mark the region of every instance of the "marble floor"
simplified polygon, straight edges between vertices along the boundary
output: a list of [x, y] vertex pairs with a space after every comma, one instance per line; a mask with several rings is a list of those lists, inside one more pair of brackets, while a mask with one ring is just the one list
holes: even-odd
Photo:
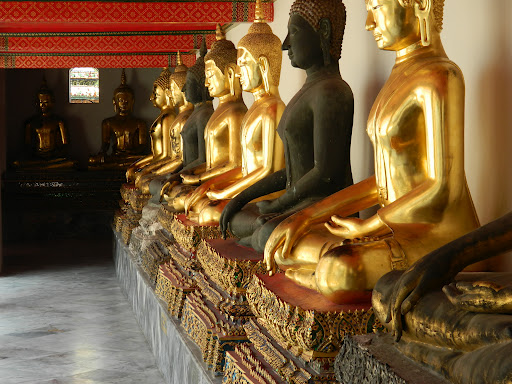
[[129, 305], [122, 293], [116, 278], [112, 258], [112, 244], [110, 239], [84, 241], [69, 239], [61, 242], [45, 241], [38, 244], [22, 244], [6, 246], [4, 250], [4, 270], [0, 277], [0, 384], [88, 384], [92, 383], [113, 384], [160, 384], [164, 381]]

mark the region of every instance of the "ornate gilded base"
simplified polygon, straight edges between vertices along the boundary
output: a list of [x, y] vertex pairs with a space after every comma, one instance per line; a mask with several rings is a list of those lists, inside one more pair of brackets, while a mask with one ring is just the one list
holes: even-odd
[[236, 345], [248, 341], [245, 332], [240, 322], [235, 323], [206, 300], [199, 290], [198, 290], [186, 296], [185, 304], [183, 310], [182, 325], [189, 336], [201, 349], [204, 360], [210, 370], [219, 375], [223, 373], [226, 352], [234, 349]]
[[219, 239], [205, 240], [201, 241], [197, 248], [197, 258], [205, 272], [213, 282], [229, 295], [241, 295], [245, 296], [246, 291], [255, 273], [265, 273], [265, 268], [263, 264], [263, 255], [257, 252], [252, 249], [238, 244], [235, 239], [229, 239], [225, 240]]
[[[281, 272], [271, 277], [267, 275], [255, 275], [247, 293], [247, 297], [253, 313], [258, 319], [258, 325], [265, 329], [275, 345], [279, 345], [282, 349], [290, 352], [296, 365], [304, 364], [305, 369], [312, 375], [317, 375], [321, 377], [333, 377], [333, 367], [334, 359], [340, 348], [344, 335], [362, 334], [372, 332], [380, 326], [374, 315], [370, 302], [360, 304], [342, 305], [334, 304], [317, 292], [298, 285], [285, 277]], [[249, 337], [254, 344], [253, 338], [248, 332]], [[256, 345], [257, 349], [261, 352], [260, 348]], [[287, 376], [283, 377], [288, 380]]]
[[391, 334], [376, 334], [350, 336], [345, 338], [335, 364], [336, 377], [340, 383], [352, 382], [357, 383], [425, 384], [447, 384], [448, 381], [435, 372], [406, 357], [398, 350]]
[[125, 214], [121, 216], [121, 221], [120, 230], [124, 244], [128, 245], [130, 240], [133, 229], [139, 225], [139, 221], [141, 217], [141, 214], [128, 207]]
[[176, 318], [181, 318], [186, 296], [197, 289], [197, 284], [189, 275], [182, 272], [180, 268], [176, 266], [172, 259], [167, 262], [159, 266], [159, 271], [156, 284], [156, 293], [167, 305], [168, 310], [171, 315]]
[[[147, 248], [145, 252], [142, 257], [141, 264], [143, 269], [148, 275], [149, 279], [152, 284], [156, 284], [157, 278], [159, 274], [159, 266], [170, 260], [170, 256], [166, 248], [161, 246], [161, 244], [158, 240], [150, 244]], [[160, 237], [164, 236], [161, 232]]]
[[175, 214], [173, 221], [172, 221], [170, 230], [179, 245], [185, 249], [194, 252], [202, 239], [216, 239], [221, 238], [221, 233], [218, 225], [200, 225], [197, 223], [188, 219], [185, 214]]
[[279, 376], [275, 373], [270, 365], [264, 361], [261, 354], [257, 351], [251, 343], [244, 343], [235, 347], [235, 351], [227, 351], [226, 358], [223, 381], [224, 384], [279, 384], [284, 383]]
[[138, 190], [136, 190], [131, 193], [129, 197], [130, 199], [130, 206], [136, 211], [141, 213], [143, 209], [149, 201], [153, 195], [149, 194], [143, 194]]
[[157, 214], [157, 219], [164, 229], [171, 233], [171, 227], [173, 220], [174, 222], [174, 217], [176, 213], [172, 207], [166, 204], [161, 204]]

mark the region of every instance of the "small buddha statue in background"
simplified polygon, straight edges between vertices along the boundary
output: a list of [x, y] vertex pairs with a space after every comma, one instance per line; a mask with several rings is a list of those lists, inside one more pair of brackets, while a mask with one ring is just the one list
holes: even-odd
[[[277, 224], [292, 214], [333, 193], [352, 184], [352, 177], [350, 161], [350, 148], [354, 107], [352, 90], [341, 77], [338, 64], [345, 24], [345, 8], [341, 0], [296, 0], [291, 7], [287, 36], [281, 48], [287, 51], [292, 65], [306, 71], [307, 79], [303, 86], [286, 107], [278, 126], [278, 132], [284, 145], [286, 167], [267, 176], [234, 197], [225, 207], [220, 218], [220, 229], [225, 233], [228, 227], [241, 243], [262, 252], [270, 234]], [[286, 191], [276, 199], [247, 204], [253, 200], [281, 190]]]
[[37, 94], [37, 105], [39, 109], [39, 113], [28, 119], [25, 123], [25, 142], [27, 155], [25, 159], [17, 160], [12, 164], [19, 169], [36, 170], [73, 168], [77, 163], [66, 158], [69, 145], [69, 135], [66, 127], [62, 119], [53, 113], [55, 98], [53, 92], [49, 89], [45, 77], [42, 82]]
[[179, 111], [170, 128], [170, 156], [166, 159], [152, 163], [151, 165], [144, 168], [137, 177], [136, 184], [143, 194], [149, 194], [149, 183], [157, 176], [178, 171], [182, 168], [183, 162], [183, 145], [181, 136], [181, 132], [185, 124], [193, 111], [194, 105], [186, 100], [183, 90], [185, 85], [188, 67], [181, 63], [181, 55], [178, 50], [177, 57], [177, 65], [174, 71], [170, 77], [170, 92], [172, 103]]
[[282, 56], [280, 39], [272, 33], [270, 26], [264, 20], [261, 9], [261, 2], [257, 0], [255, 20], [248, 32], [238, 43], [238, 58], [237, 62], [240, 69], [240, 81], [243, 90], [253, 94], [255, 101], [245, 116], [242, 125], [241, 143], [242, 147], [242, 165], [233, 169], [202, 184], [185, 200], [185, 207], [199, 205], [197, 220], [199, 224], [218, 223], [223, 207], [234, 197], [243, 190], [272, 173], [284, 168], [284, 153], [282, 141], [277, 133], [277, 126], [285, 107], [279, 95], [278, 88], [280, 76]]
[[[207, 52], [206, 41], [203, 37], [200, 49], [200, 55], [197, 59], [194, 65], [189, 68], [186, 74], [185, 84], [183, 91], [185, 99], [194, 106], [191, 114], [185, 123], [181, 131], [183, 167], [181, 171], [185, 172], [190, 169], [192, 169], [206, 161], [204, 131], [205, 127], [214, 111], [212, 103], [212, 99], [205, 84], [205, 67], [204, 58]], [[172, 189], [181, 182], [181, 178], [179, 170], [157, 176], [151, 181], [149, 189], [152, 196], [151, 202], [158, 203], [164, 199], [172, 201], [173, 196], [168, 193], [176, 190]]]
[[[431, 251], [478, 227], [479, 223], [466, 182], [464, 167], [464, 83], [461, 71], [446, 55], [440, 39], [443, 11], [443, 0], [366, 0], [368, 15], [365, 28], [373, 34], [379, 48], [396, 52], [396, 61], [389, 78], [378, 95], [368, 118], [367, 131], [374, 148], [375, 175], [341, 191], [311, 206], [282, 222], [271, 235], [265, 249], [265, 260], [270, 271], [275, 271], [277, 267], [286, 271], [286, 276], [299, 284], [318, 291], [336, 303], [357, 302], [367, 298], [378, 279], [391, 270], [404, 269]], [[379, 207], [376, 214], [366, 219], [346, 217], [374, 205]]]
[[186, 195], [195, 189], [197, 185], [235, 168], [241, 165], [241, 153], [240, 134], [241, 124], [247, 110], [241, 96], [240, 80], [236, 75], [237, 50], [232, 42], [227, 40], [219, 23], [216, 34], [217, 40], [205, 57], [205, 83], [211, 96], [219, 98], [219, 104], [209, 120], [204, 130], [204, 135], [206, 154], [206, 162], [194, 168], [181, 172], [183, 185], [175, 187], [180, 191], [174, 195], [173, 208], [180, 212], [184, 211], [184, 200]]
[[150, 129], [151, 147], [151, 153], [135, 162], [132, 162], [131, 166], [127, 169], [126, 176], [128, 182], [134, 182], [139, 173], [146, 167], [162, 160], [167, 159], [171, 152], [170, 135], [170, 129], [176, 115], [170, 92], [170, 79], [171, 73], [168, 68], [164, 68], [153, 84], [153, 90], [150, 99], [154, 106], [160, 110], [159, 114], [152, 124]]
[[473, 263], [488, 259], [502, 252], [512, 250], [512, 212], [461, 237], [424, 256], [405, 271], [392, 271], [380, 279], [374, 289], [372, 299], [374, 311], [380, 320], [394, 335], [398, 342], [394, 345], [406, 355], [419, 362], [432, 368], [445, 376], [453, 383], [467, 384], [486, 383], [511, 383], [512, 377], [512, 273], [458, 273]]
[[131, 164], [142, 156], [146, 150], [147, 142], [147, 126], [145, 121], [132, 115], [134, 101], [135, 99], [134, 91], [126, 84], [126, 75], [123, 68], [121, 76], [121, 85], [114, 90], [113, 101], [115, 116], [107, 118], [102, 121], [102, 144], [99, 154], [89, 157], [89, 166], [92, 170], [97, 167], [104, 168], [119, 169], [126, 168]]

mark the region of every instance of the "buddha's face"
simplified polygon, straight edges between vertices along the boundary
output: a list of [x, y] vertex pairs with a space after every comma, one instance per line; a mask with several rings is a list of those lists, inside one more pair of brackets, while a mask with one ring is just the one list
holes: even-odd
[[186, 77], [186, 82], [184, 87], [183, 92], [187, 101], [193, 104], [201, 103], [202, 99], [202, 91], [204, 87], [196, 78], [192, 73], [188, 73]]
[[385, 50], [397, 51], [407, 47], [421, 40], [419, 29], [419, 24], [415, 16], [413, 7], [403, 7], [398, 0], [367, 0], [366, 5], [368, 13], [366, 23], [366, 29], [372, 32], [379, 48]]
[[287, 50], [292, 66], [304, 69], [308, 69], [314, 65], [323, 64], [323, 54], [321, 46], [320, 36], [303, 17], [295, 13], [290, 16], [288, 27], [288, 33], [283, 43], [282, 48], [283, 50]]
[[244, 91], [251, 91], [257, 88], [262, 85], [262, 76], [258, 61], [254, 59], [252, 55], [246, 48], [241, 47], [237, 49], [238, 55], [237, 63], [240, 70], [240, 80], [241, 86]]
[[175, 106], [180, 106], [184, 102], [182, 89], [181, 90], [174, 80], [172, 81], [171, 82], [171, 89], [170, 87], [171, 94], [171, 98]]
[[42, 113], [45, 114], [51, 111], [53, 107], [53, 100], [51, 95], [49, 94], [39, 94], [38, 97], [39, 103], [39, 107]]
[[229, 93], [229, 89], [226, 83], [226, 78], [223, 72], [216, 65], [213, 60], [207, 60], [205, 63], [205, 85], [208, 89], [210, 96], [215, 97], [222, 96]]
[[153, 98], [152, 101], [155, 107], [160, 108], [164, 107], [167, 103], [166, 96], [164, 89], [161, 86], [157, 85], [154, 88]]
[[128, 92], [119, 92], [115, 95], [114, 100], [114, 102], [116, 106], [116, 108], [119, 114], [124, 115], [125, 115], [131, 112], [133, 105], [134, 102], [132, 94]]

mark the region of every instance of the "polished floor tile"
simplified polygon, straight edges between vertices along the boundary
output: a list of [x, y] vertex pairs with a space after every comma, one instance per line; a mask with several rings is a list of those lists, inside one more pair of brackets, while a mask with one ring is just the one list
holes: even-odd
[[155, 364], [155, 360], [129, 306], [118, 285], [112, 260], [112, 245], [110, 240], [88, 241], [76, 240], [10, 245], [4, 249], [4, 271], [0, 276], [0, 384], [160, 384], [164, 381]]

